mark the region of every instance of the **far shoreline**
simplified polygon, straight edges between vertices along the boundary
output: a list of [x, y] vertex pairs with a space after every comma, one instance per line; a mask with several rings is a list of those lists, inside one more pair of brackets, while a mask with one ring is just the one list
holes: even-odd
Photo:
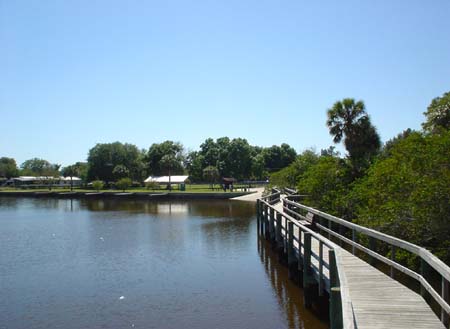
[[121, 199], [160, 200], [190, 200], [213, 199], [223, 200], [246, 196], [257, 192], [253, 191], [225, 192], [153, 192], [111, 191], [103, 191], [97, 192], [93, 190], [88, 192], [86, 191], [81, 192], [77, 191], [25, 191], [0, 191], [0, 196], [11, 197], [51, 198], [62, 199]]

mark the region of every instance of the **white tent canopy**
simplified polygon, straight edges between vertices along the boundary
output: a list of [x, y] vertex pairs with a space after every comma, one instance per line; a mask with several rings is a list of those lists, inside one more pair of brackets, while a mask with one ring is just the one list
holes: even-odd
[[[160, 184], [169, 184], [169, 176], [150, 176], [144, 181], [145, 183], [154, 182]], [[188, 178], [188, 176], [182, 175], [172, 175], [174, 176], [170, 176], [170, 183], [173, 184], [180, 184], [185, 183]]]

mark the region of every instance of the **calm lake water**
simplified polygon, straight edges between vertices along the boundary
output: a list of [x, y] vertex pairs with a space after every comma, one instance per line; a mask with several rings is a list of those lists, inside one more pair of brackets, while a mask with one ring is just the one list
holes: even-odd
[[301, 290], [287, 279], [287, 270], [279, 264], [267, 245], [258, 239], [256, 229], [255, 205], [251, 203], [224, 201], [186, 201], [174, 202], [98, 200], [67, 200], [0, 197], [0, 328], [252, 328], [327, 328], [326, 324], [318, 320], [314, 314], [303, 308]]

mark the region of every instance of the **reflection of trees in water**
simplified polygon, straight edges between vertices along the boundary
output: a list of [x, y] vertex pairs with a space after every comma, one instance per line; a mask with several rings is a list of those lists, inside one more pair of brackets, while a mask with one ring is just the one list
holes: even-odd
[[180, 214], [187, 214], [204, 217], [225, 218], [249, 219], [253, 217], [255, 213], [255, 207], [253, 203], [236, 202], [225, 200], [200, 200], [178, 201], [133, 200], [101, 199], [83, 199], [79, 201], [83, 207], [91, 211], [123, 211], [137, 213], [164, 214], [169, 214], [173, 215]]
[[191, 214], [205, 219], [201, 224], [202, 239], [208, 247], [206, 250], [212, 257], [222, 250], [235, 250], [248, 245], [250, 238], [251, 226], [255, 217], [255, 208], [254, 204], [240, 202], [226, 201], [217, 201], [213, 202], [191, 203]]
[[59, 209], [65, 211], [75, 211], [80, 209], [80, 201], [73, 199], [60, 199], [44, 197], [34, 198], [22, 197], [0, 197], [0, 206], [3, 208], [15, 209], [31, 207], [37, 209]]
[[302, 290], [291, 281], [288, 277], [288, 273], [287, 268], [283, 267], [279, 262], [276, 254], [269, 249], [272, 247], [258, 236], [258, 251], [260, 258], [270, 282], [278, 300], [278, 303], [281, 309], [285, 312], [288, 325], [289, 328], [327, 328], [326, 324], [322, 323], [311, 311], [304, 308], [303, 303], [303, 297]]
[[121, 211], [135, 213], [144, 213], [157, 214], [157, 202], [153, 201], [145, 200], [129, 200], [107, 199], [84, 199], [80, 200], [82, 207], [91, 211]]
[[0, 206], [4, 208], [17, 208], [19, 204], [24, 199], [20, 199], [15, 197], [0, 197]]
[[255, 204], [251, 203], [234, 201], [222, 200], [196, 200], [189, 203], [190, 210], [190, 214], [205, 217], [222, 218], [245, 219], [249, 219], [255, 216]]

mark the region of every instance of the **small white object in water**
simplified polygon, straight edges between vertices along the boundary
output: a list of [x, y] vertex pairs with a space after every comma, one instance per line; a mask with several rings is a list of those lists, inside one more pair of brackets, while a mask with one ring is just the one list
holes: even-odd
[[104, 241], [104, 238], [102, 237], [98, 238], [103, 241]]
[[124, 296], [120, 296], [119, 299], [120, 300], [122, 300], [126, 298]]

